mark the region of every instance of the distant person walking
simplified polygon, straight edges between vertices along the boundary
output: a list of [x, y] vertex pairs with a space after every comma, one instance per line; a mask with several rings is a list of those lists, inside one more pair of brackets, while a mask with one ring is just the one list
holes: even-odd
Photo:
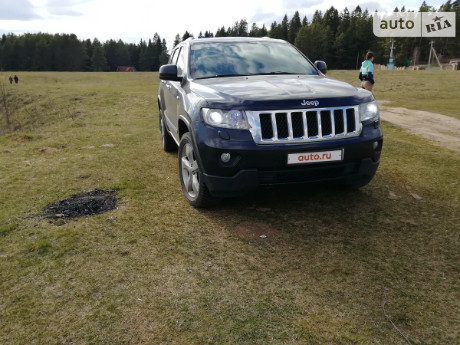
[[368, 52], [366, 55], [365, 61], [362, 62], [362, 66], [360, 70], [359, 77], [361, 81], [361, 86], [362, 88], [372, 92], [373, 86], [375, 83], [373, 73], [374, 75], [374, 68], [373, 64], [374, 56], [372, 52]]
[[9, 76], [9, 81], [11, 85], [13, 83], [13, 79], [12, 76]]
[[15, 84], [18, 84], [19, 79], [16, 74], [14, 77]]

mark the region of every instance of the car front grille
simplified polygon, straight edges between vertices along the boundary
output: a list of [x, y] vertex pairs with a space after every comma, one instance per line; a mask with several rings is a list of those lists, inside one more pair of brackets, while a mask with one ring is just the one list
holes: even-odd
[[260, 111], [246, 111], [254, 140], [258, 144], [300, 143], [344, 138], [357, 136], [360, 135], [362, 129], [357, 106], [351, 106], [349, 107], [342, 107], [294, 110]]

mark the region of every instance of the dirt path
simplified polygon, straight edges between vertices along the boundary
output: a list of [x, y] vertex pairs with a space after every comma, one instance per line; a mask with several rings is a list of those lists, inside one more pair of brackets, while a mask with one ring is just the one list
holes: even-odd
[[442, 147], [457, 151], [460, 151], [460, 120], [448, 116], [424, 111], [414, 110], [398, 107], [390, 107], [385, 105], [389, 101], [379, 101], [381, 119], [397, 125], [410, 132], [430, 140]]

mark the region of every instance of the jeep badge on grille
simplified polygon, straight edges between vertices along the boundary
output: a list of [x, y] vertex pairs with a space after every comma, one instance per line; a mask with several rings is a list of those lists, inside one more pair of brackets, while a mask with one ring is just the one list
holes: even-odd
[[301, 104], [303, 106], [313, 106], [317, 107], [319, 105], [319, 101], [317, 100], [311, 101], [303, 100]]

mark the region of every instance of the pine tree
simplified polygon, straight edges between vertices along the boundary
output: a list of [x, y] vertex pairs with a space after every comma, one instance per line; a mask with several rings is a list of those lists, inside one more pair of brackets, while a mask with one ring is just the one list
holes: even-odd
[[298, 11], [296, 11], [289, 24], [288, 35], [288, 39], [290, 43], [294, 43], [296, 38], [299, 31], [302, 26], [301, 19], [300, 21], [300, 16]]
[[216, 31], [215, 37], [226, 37], [227, 35], [227, 33], [224, 26], [221, 27], [221, 28]]
[[194, 37], [192, 33], [191, 35], [188, 31], [185, 31], [184, 35], [182, 37], [182, 41], [184, 41], [189, 38], [191, 37], [192, 38]]
[[178, 34], [176, 34], [175, 39], [173, 44], [173, 48], [177, 46], [181, 41], [180, 35]]
[[151, 62], [152, 58], [150, 55], [150, 51], [148, 47], [151, 45], [151, 41], [149, 40], [148, 46], [146, 42], [141, 40], [139, 50], [139, 70], [144, 71], [150, 71], [151, 69]]
[[308, 26], [309, 24], [309, 23], [306, 16], [305, 15], [302, 21], [302, 26]]
[[265, 24], [263, 24], [262, 28], [260, 30], [260, 37], [266, 37], [268, 36], [268, 32], [265, 26]]
[[241, 37], [247, 37], [248, 35], [248, 24], [246, 20], [242, 19], [237, 23], [236, 32], [236, 36]]
[[288, 21], [287, 13], [283, 18], [280, 28], [281, 39], [288, 41], [289, 23], [289, 19]]
[[271, 25], [269, 33], [269, 37], [277, 39], [282, 39], [283, 36], [282, 33], [281, 25], [277, 24], [277, 23], [275, 20]]
[[97, 72], [106, 71], [108, 67], [107, 64], [107, 60], [104, 53], [104, 50], [101, 43], [96, 39], [94, 39], [92, 44], [93, 50], [92, 56], [91, 59], [91, 66], [93, 71]]

